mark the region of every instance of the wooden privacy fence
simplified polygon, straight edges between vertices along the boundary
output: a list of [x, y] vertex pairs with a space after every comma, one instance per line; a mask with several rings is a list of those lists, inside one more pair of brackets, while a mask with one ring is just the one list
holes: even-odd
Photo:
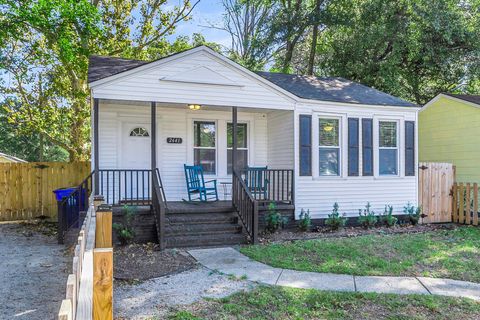
[[478, 184], [476, 183], [470, 184], [472, 183], [454, 183], [452, 191], [453, 199], [453, 222], [470, 225], [478, 225], [479, 221], [478, 204]]
[[112, 214], [111, 207], [100, 205], [103, 200], [95, 201], [89, 208], [84, 222], [79, 233], [78, 242], [75, 248], [73, 262], [72, 273], [68, 276], [66, 292], [66, 298], [62, 301], [58, 315], [58, 319], [63, 320], [101, 320], [109, 320], [113, 319], [113, 259], [112, 236]]
[[425, 216], [422, 223], [431, 223], [452, 222], [452, 201], [451, 192], [455, 179], [455, 169], [452, 163], [448, 163], [419, 162], [419, 205], [421, 205]]
[[53, 162], [35, 162], [33, 163], [0, 163], [0, 221], [5, 221], [31, 219], [43, 215], [56, 219], [57, 209], [57, 203], [54, 195], [52, 191], [59, 188], [77, 186], [90, 174], [90, 162], [75, 162], [71, 163]]

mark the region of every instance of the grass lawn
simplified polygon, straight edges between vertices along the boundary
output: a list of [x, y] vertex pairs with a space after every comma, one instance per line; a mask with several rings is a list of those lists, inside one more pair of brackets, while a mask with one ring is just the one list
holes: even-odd
[[279, 244], [248, 246], [242, 248], [241, 252], [254, 259], [276, 267], [307, 271], [322, 272], [357, 275], [390, 275], [442, 277], [476, 282], [480, 282], [480, 228], [468, 226], [450, 230], [442, 230], [416, 234], [376, 235], [368, 235], [349, 238], [335, 238], [299, 241]]
[[272, 287], [259, 287], [251, 292], [242, 292], [220, 300], [209, 300], [176, 310], [170, 315], [170, 319], [177, 320], [224, 319], [378, 319], [480, 319], [480, 303], [465, 299], [420, 295], [397, 295], [353, 293], [338, 293], [299, 289]]

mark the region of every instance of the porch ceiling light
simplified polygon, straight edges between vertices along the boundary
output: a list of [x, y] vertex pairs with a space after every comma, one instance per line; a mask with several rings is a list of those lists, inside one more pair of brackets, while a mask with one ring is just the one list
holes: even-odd
[[188, 108], [191, 110], [199, 110], [201, 107], [201, 105], [197, 104], [188, 104]]
[[329, 132], [333, 130], [333, 126], [329, 125], [325, 126], [323, 128], [324, 131]]

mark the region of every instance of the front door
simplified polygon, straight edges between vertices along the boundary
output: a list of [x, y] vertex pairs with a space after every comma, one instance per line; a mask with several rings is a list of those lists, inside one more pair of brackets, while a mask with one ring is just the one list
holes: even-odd
[[138, 200], [150, 198], [151, 188], [151, 178], [148, 171], [143, 171], [151, 168], [151, 139], [149, 125], [137, 123], [124, 123], [123, 128], [121, 164], [121, 169], [132, 169], [121, 174], [124, 176], [121, 177], [124, 187], [121, 191], [122, 198], [130, 200]]

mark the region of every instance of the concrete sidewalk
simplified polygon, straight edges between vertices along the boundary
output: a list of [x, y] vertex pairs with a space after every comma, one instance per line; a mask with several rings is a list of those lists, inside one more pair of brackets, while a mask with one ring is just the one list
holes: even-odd
[[207, 268], [238, 277], [245, 277], [249, 280], [270, 285], [309, 289], [357, 292], [370, 292], [404, 294], [430, 294], [469, 298], [480, 301], [480, 284], [470, 282], [446, 279], [419, 277], [364, 276], [357, 276], [299, 271], [271, 267], [265, 264], [250, 259], [233, 248], [213, 248], [211, 249], [200, 249], [188, 251], [196, 260]]

